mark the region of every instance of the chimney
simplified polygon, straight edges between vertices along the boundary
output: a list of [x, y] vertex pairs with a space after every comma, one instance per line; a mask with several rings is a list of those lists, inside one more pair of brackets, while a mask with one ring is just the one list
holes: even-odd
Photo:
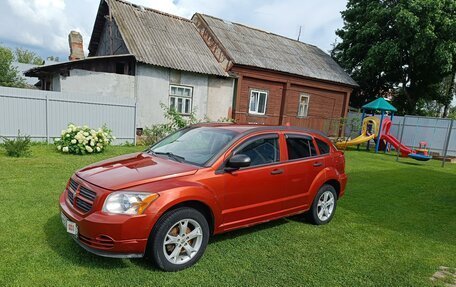
[[69, 60], [72, 61], [85, 59], [83, 48], [83, 40], [82, 36], [79, 32], [75, 31], [71, 31], [68, 37], [69, 39], [70, 53]]

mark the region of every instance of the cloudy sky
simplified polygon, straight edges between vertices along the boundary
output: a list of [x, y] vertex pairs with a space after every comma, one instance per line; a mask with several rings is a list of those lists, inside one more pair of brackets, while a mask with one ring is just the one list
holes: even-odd
[[[342, 20], [339, 12], [346, 7], [346, 0], [332, 0], [328, 1], [314, 0], [131, 0], [131, 2], [188, 18], [196, 12], [208, 14], [234, 22], [238, 22], [293, 38], [297, 38], [300, 25], [302, 26], [301, 41], [316, 45], [326, 51], [330, 50], [331, 44], [336, 40], [335, 29], [342, 27]], [[44, 58], [51, 55], [58, 56], [65, 61], [69, 52], [67, 36], [70, 30], [77, 30], [84, 36], [86, 52], [98, 6], [100, 0], [0, 0], [0, 44], [12, 47], [21, 47], [34, 50]]]

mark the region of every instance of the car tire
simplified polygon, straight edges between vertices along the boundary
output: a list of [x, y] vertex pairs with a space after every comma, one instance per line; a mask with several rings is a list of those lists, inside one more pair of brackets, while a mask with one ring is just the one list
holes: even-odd
[[157, 221], [149, 238], [148, 245], [147, 255], [153, 260], [157, 267], [165, 271], [172, 272], [182, 270], [191, 266], [197, 262], [202, 256], [207, 246], [210, 232], [208, 222], [202, 213], [195, 209], [186, 207], [175, 209], [166, 213]]
[[337, 193], [334, 187], [328, 184], [325, 184], [320, 188], [315, 197], [312, 204], [310, 211], [306, 214], [309, 221], [313, 224], [317, 225], [321, 225], [326, 224], [330, 222], [334, 216], [336, 210], [337, 202]]

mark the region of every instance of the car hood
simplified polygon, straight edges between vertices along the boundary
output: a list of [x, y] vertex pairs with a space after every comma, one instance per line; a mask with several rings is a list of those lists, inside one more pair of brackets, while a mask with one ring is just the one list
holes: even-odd
[[146, 153], [136, 153], [117, 157], [96, 163], [86, 167], [76, 172], [77, 176], [90, 183], [109, 190], [119, 190], [160, 180], [178, 177], [181, 176], [194, 174], [198, 169], [196, 166], [184, 163], [180, 163], [169, 159], [150, 155]]

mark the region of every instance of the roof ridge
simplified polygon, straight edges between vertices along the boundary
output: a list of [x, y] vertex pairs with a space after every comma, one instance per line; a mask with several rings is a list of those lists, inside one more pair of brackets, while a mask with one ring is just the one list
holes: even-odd
[[222, 21], [226, 23], [226, 22], [230, 22], [230, 23], [248, 28], [254, 30], [271, 35], [277, 36], [289, 40], [302, 44], [313, 47], [315, 47], [321, 50], [318, 46], [304, 42], [300, 41], [287, 37], [286, 36], [271, 32], [258, 28], [254, 27], [244, 24], [236, 22], [234, 22], [220, 18], [210, 15], [202, 13], [196, 13], [198, 14]]
[[137, 9], [141, 10], [141, 7], [150, 12], [151, 12], [165, 16], [179, 20], [180, 20], [184, 21], [193, 23], [192, 22], [190, 19], [169, 13], [165, 12], [155, 9], [141, 5], [135, 4], [125, 0], [107, 0], [109, 6], [109, 1], [115, 1], [119, 2], [123, 4], [129, 5]]

